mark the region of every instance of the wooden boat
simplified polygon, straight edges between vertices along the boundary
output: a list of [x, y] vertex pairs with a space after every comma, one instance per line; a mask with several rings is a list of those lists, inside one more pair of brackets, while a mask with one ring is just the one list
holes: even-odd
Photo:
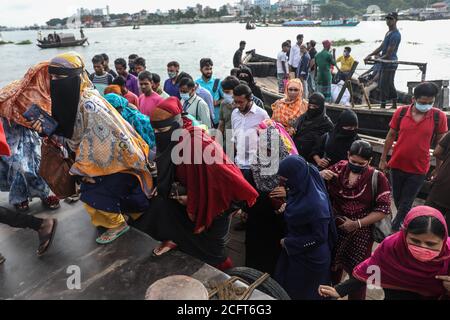
[[[38, 41], [37, 46], [43, 49], [52, 48], [59, 48], [66, 47], [81, 46], [85, 44], [88, 40], [88, 38], [85, 38], [77, 40], [73, 34], [67, 33], [61, 33], [57, 34], [58, 38], [53, 40], [54, 41], [49, 41], [48, 39], [44, 40], [36, 40]], [[52, 37], [53, 39], [53, 34]]]
[[251, 30], [256, 29], [256, 25], [253, 23], [247, 22], [246, 27], [247, 30]]
[[320, 20], [302, 20], [300, 21], [288, 21], [283, 23], [282, 26], [285, 27], [309, 27], [320, 26], [321, 22]]
[[[389, 128], [389, 123], [395, 110], [389, 108], [385, 109], [381, 109], [379, 104], [376, 103], [380, 94], [377, 89], [372, 91], [369, 98], [371, 103], [370, 109], [363, 101], [363, 95], [358, 79], [351, 79], [354, 104], [353, 110], [357, 113], [359, 120], [360, 133], [379, 138], [385, 138]], [[243, 61], [245, 66], [251, 69], [257, 84], [261, 90], [266, 105], [270, 106], [277, 100], [284, 96], [278, 92], [278, 87], [276, 75], [276, 59], [257, 54], [253, 50], [246, 53]], [[437, 107], [448, 107], [448, 81], [440, 81], [435, 81], [438, 85], [444, 87], [437, 99]], [[333, 121], [336, 121], [342, 111], [349, 107], [339, 104], [327, 103], [327, 113]], [[418, 82], [411, 82], [410, 92], [404, 92], [398, 91], [398, 104], [410, 104], [412, 97], [412, 90]], [[450, 126], [450, 112], [446, 111], [448, 120]]]
[[321, 21], [320, 26], [323, 27], [350, 27], [357, 26], [360, 22], [359, 20], [355, 19], [342, 19], [338, 20], [327, 20]]

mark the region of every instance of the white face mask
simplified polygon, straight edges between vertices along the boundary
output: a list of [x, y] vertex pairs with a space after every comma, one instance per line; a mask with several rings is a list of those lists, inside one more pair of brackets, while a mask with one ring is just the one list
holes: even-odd
[[233, 97], [233, 95], [224, 93], [223, 96], [223, 101], [228, 104], [230, 104], [234, 102]]
[[181, 100], [182, 98], [184, 101], [188, 101], [190, 98], [190, 94], [188, 93], [180, 93]]

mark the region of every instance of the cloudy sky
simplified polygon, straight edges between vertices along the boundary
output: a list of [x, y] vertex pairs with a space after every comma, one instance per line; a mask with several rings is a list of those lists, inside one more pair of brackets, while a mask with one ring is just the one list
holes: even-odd
[[166, 10], [174, 8], [184, 8], [189, 5], [193, 6], [197, 3], [215, 8], [220, 6], [227, 2], [234, 3], [234, 0], [226, 1], [228, 0], [133, 0], [129, 1], [125, 0], [32, 0], [0, 0], [0, 25], [9, 26], [18, 26], [31, 25], [35, 23], [42, 24], [54, 17], [61, 18], [75, 14], [77, 8], [82, 7], [90, 9], [99, 8], [104, 8], [109, 4], [111, 13], [136, 12], [145, 9], [152, 12], [157, 9]]

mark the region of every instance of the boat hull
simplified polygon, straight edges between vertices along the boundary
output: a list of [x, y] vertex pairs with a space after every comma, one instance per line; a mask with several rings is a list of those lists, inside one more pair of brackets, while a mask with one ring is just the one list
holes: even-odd
[[67, 42], [51, 43], [47, 43], [41, 42], [37, 44], [37, 46], [43, 49], [54, 48], [73, 47], [76, 46], [80, 46], [84, 45], [87, 41], [88, 40], [86, 37], [85, 39]]

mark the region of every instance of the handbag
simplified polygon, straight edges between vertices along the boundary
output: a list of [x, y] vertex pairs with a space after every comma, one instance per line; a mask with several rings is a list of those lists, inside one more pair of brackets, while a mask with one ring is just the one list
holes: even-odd
[[46, 182], [55, 195], [59, 198], [62, 199], [76, 194], [76, 178], [72, 175], [69, 172], [74, 162], [72, 159], [64, 155], [62, 146], [47, 137], [43, 142], [41, 148], [41, 161], [39, 170], [39, 174]]
[[[375, 242], [380, 243], [387, 237], [392, 234], [392, 217], [389, 213], [386, 217], [372, 225], [372, 237]], [[379, 171], [375, 170], [372, 177], [372, 203], [373, 201], [372, 207], [375, 207], [375, 204], [377, 192], [378, 179]]]

